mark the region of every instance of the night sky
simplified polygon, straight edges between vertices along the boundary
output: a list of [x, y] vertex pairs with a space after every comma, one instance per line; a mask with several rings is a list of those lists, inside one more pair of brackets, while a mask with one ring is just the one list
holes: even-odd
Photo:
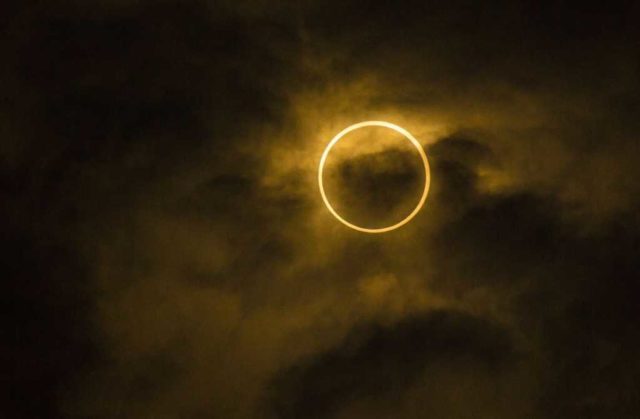
[[[607, 1], [597, 6], [567, 2], [368, 1], [338, 0], [271, 1], [9, 0], [0, 7], [0, 177], [2, 233], [1, 351], [3, 388], [0, 406], [1, 418], [428, 419], [638, 419], [640, 414], [640, 3]], [[431, 188], [424, 208], [405, 227], [383, 234], [367, 234], [349, 229], [333, 217], [322, 202], [317, 183], [318, 162], [326, 144], [343, 128], [364, 120], [385, 120], [406, 128], [421, 142], [431, 165]], [[413, 209], [425, 178], [414, 148], [388, 130], [374, 130], [344, 142], [327, 171], [327, 187], [336, 207], [351, 220], [367, 226], [386, 226]]]

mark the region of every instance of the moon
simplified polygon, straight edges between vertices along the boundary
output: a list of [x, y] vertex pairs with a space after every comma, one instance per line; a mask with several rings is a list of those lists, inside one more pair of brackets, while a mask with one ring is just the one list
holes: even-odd
[[[424, 205], [429, 191], [430, 181], [430, 169], [427, 157], [421, 145], [412, 134], [405, 129], [389, 122], [381, 121], [364, 121], [349, 126], [337, 134], [328, 144], [324, 150], [320, 160], [318, 172], [318, 182], [320, 193], [325, 205], [333, 216], [344, 225], [359, 232], [375, 234], [380, 233], [385, 233], [402, 227], [414, 218]], [[425, 173], [425, 181], [421, 197], [416, 207], [403, 219], [395, 224], [380, 228], [367, 228], [359, 226], [348, 221], [338, 214], [329, 201], [325, 192], [323, 182], [323, 172], [326, 160], [331, 150], [339, 140], [347, 134], [351, 132], [366, 127], [382, 127], [390, 129], [402, 135], [411, 142], [418, 152], [422, 161]]]

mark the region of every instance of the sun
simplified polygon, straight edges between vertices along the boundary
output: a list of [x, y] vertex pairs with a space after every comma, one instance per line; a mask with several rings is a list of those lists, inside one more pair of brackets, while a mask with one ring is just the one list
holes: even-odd
[[[424, 205], [429, 191], [430, 181], [430, 169], [427, 157], [421, 145], [412, 134], [400, 126], [384, 121], [364, 121], [349, 126], [337, 134], [329, 143], [324, 150], [320, 160], [318, 172], [318, 182], [320, 193], [325, 205], [334, 217], [349, 228], [365, 233], [385, 233], [402, 227], [414, 218]], [[425, 173], [425, 179], [424, 186], [420, 200], [414, 209], [403, 219], [397, 223], [386, 227], [372, 229], [359, 226], [348, 221], [339, 215], [332, 206], [328, 199], [324, 189], [323, 180], [323, 171], [326, 160], [331, 150], [339, 140], [347, 134], [351, 132], [366, 127], [382, 127], [390, 129], [402, 135], [411, 142], [418, 152], [422, 161]]]

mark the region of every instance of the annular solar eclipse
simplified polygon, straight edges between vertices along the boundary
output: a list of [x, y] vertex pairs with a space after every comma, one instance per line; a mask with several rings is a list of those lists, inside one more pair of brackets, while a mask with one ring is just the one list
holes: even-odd
[[[324, 150], [320, 160], [318, 172], [318, 181], [320, 193], [325, 205], [334, 217], [349, 228], [365, 233], [384, 233], [394, 230], [403, 226], [413, 219], [422, 208], [426, 200], [428, 194], [430, 183], [430, 170], [427, 157], [421, 145], [413, 135], [405, 129], [392, 123], [383, 121], [364, 121], [349, 126], [338, 133], [328, 144]], [[334, 209], [329, 200], [325, 191], [323, 183], [323, 173], [325, 164], [328, 156], [332, 148], [346, 135], [351, 132], [366, 127], [382, 127], [390, 129], [404, 136], [417, 150], [422, 162], [425, 174], [424, 185], [420, 199], [416, 206], [405, 218], [394, 224], [379, 228], [368, 228], [357, 225], [345, 219]]]

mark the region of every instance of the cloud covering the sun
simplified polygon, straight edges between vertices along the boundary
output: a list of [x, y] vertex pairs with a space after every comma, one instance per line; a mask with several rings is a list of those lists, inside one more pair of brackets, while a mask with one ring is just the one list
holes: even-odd
[[[395, 8], [382, 1], [235, 2], [101, 1], [91, 5], [57, 0], [51, 4], [14, 1], [3, 48], [0, 168], [8, 248], [2, 255], [14, 279], [5, 295], [21, 325], [8, 351], [15, 359], [13, 417], [178, 418], [495, 418], [637, 418], [639, 365], [634, 349], [640, 341], [637, 320], [640, 170], [637, 164], [640, 84], [636, 26], [630, 16], [613, 9], [552, 11], [515, 2], [493, 10], [482, 4], [409, 2]], [[425, 207], [411, 223], [394, 232], [374, 237], [346, 229], [324, 208], [317, 187], [317, 165], [325, 145], [337, 132], [356, 121], [380, 119], [405, 127], [423, 144], [431, 165], [431, 190]], [[420, 173], [407, 169], [411, 155], [391, 146], [339, 164], [334, 179], [338, 191], [359, 191], [362, 207], [346, 202], [356, 216], [377, 218], [396, 208], [411, 208], [411, 195], [401, 187], [420, 183]], [[371, 179], [386, 173], [389, 193], [381, 197]], [[21, 402], [37, 392], [38, 403]]]

